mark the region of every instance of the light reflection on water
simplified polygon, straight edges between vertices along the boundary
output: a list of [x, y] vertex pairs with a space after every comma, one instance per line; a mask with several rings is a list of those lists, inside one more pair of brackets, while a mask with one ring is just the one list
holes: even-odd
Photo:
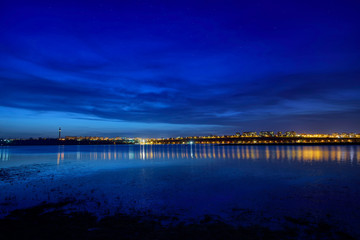
[[9, 155], [8, 148], [4, 147], [5, 148], [1, 147], [0, 148], [0, 161], [3, 161], [4, 162], [9, 160]]
[[57, 165], [69, 160], [80, 160], [84, 161], [91, 160], [105, 161], [112, 160], [140, 160], [145, 161], [150, 160], [165, 161], [175, 159], [180, 159], [184, 160], [189, 159], [239, 159], [257, 161], [272, 161], [276, 160], [281, 161], [314, 162], [330, 162], [358, 164], [360, 157], [360, 146], [353, 145], [349, 146], [293, 146], [289, 145], [285, 146], [251, 146], [247, 145], [229, 146], [222, 146], [206, 144], [196, 144], [192, 145], [128, 145], [118, 146], [114, 145], [92, 146], [44, 146], [22, 147], [0, 147], [0, 168], [13, 161], [24, 161], [30, 163], [35, 163], [31, 161], [45, 159], [52, 162], [55, 157]]
[[[203, 145], [184, 145], [170, 146], [138, 145], [140, 146], [129, 147], [125, 152], [123, 148], [110, 147], [106, 147], [100, 151], [84, 152], [76, 151], [76, 159], [105, 160], [117, 160], [126, 159], [124, 160], [139, 159], [143, 160], [160, 159], [166, 160], [175, 159], [243, 159], [256, 161], [260, 159], [271, 160], [285, 160], [307, 162], [318, 161], [344, 162], [357, 163], [360, 158], [360, 148], [357, 146], [272, 146], [225, 146]], [[62, 146], [57, 154], [57, 163], [60, 164], [65, 158], [65, 148]]]

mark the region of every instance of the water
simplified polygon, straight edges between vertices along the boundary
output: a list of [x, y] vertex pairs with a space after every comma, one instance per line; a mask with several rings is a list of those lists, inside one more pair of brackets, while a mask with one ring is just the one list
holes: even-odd
[[29, 207], [45, 202], [56, 202], [68, 199], [76, 199], [76, 204], [72, 205], [72, 210], [86, 210], [101, 216], [120, 212], [131, 213], [146, 213], [175, 216], [179, 219], [196, 221], [206, 214], [236, 224], [258, 224], [274, 227], [283, 223], [285, 217], [305, 218], [311, 221], [326, 220], [348, 231], [358, 233], [357, 227], [360, 223], [360, 146], [232, 146], [198, 145], [116, 145], [94, 146], [44, 146], [0, 147], [0, 215], [4, 216], [14, 209]]

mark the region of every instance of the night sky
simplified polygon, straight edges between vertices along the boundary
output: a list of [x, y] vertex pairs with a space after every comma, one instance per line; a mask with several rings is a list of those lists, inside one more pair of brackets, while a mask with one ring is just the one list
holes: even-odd
[[27, 1], [5, 0], [0, 2], [0, 137], [57, 137], [57, 130], [61, 125], [64, 136], [93, 136], [166, 137], [184, 135], [232, 134], [239, 131], [259, 131], [264, 130], [332, 133], [330, 132], [360, 132], [360, 1], [220, 1], [105, 1], [84, 0], [80, 1]]

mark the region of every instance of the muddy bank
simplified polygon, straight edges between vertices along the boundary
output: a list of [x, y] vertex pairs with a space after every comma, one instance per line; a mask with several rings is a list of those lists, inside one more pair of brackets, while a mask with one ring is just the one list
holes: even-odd
[[295, 218], [288, 216], [284, 218], [284, 223], [281, 229], [272, 229], [257, 225], [240, 226], [236, 226], [226, 223], [217, 217], [205, 215], [199, 221], [193, 222], [182, 222], [173, 216], [158, 216], [145, 213], [140, 213], [136, 215], [120, 214], [99, 218], [88, 212], [71, 211], [65, 210], [67, 205], [71, 204], [71, 201], [56, 203], [44, 203], [35, 207], [13, 211], [13, 212], [4, 218], [0, 219], [0, 230], [2, 239], [165, 239], [281, 239], [356, 239], [348, 233], [342, 231], [336, 226], [331, 225], [325, 221], [312, 222], [306, 219]]

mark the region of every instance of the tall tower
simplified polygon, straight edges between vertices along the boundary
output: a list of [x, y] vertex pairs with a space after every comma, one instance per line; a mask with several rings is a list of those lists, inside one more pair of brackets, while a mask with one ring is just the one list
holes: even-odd
[[59, 140], [61, 137], [61, 127], [59, 127]]

